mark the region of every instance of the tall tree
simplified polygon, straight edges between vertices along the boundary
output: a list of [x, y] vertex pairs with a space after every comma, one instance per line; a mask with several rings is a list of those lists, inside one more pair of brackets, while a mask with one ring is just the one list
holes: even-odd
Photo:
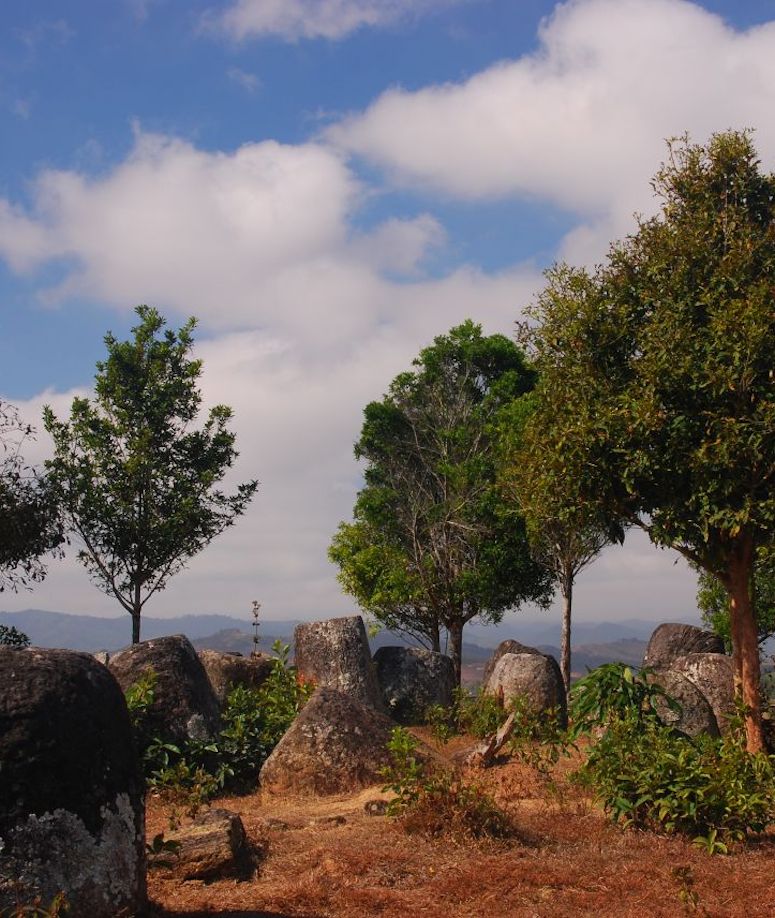
[[155, 309], [140, 305], [136, 310], [139, 320], [130, 341], [120, 342], [111, 334], [106, 335], [107, 360], [97, 363], [94, 400], [75, 398], [69, 422], [59, 421], [48, 406], [44, 411], [45, 427], [54, 440], [55, 457], [47, 463], [50, 478], [55, 485], [70, 525], [84, 544], [79, 556], [99, 589], [115, 597], [132, 618], [132, 642], [139, 642], [142, 608], [196, 554], [242, 514], [257, 488], [256, 480], [241, 484], [231, 496], [215, 488], [236, 458], [235, 435], [227, 428], [233, 412], [221, 404], [210, 409], [201, 428], [193, 427], [202, 403], [197, 383], [202, 361], [190, 359], [195, 322], [192, 318], [177, 332], [165, 328], [166, 322]]
[[458, 683], [461, 672], [462, 637], [465, 624], [476, 617], [488, 622], [499, 622], [505, 611], [525, 601], [546, 601], [549, 590], [549, 573], [531, 558], [523, 519], [514, 516], [496, 484], [497, 421], [503, 407], [533, 388], [534, 376], [517, 347], [502, 335], [483, 336], [480, 327], [468, 321], [422, 350], [412, 370], [396, 377], [383, 400], [366, 405], [362, 433], [355, 447], [356, 457], [365, 461], [365, 485], [357, 497], [353, 523], [343, 523], [334, 538], [329, 555], [341, 568], [340, 581], [365, 610], [389, 627], [422, 637], [434, 650], [440, 647], [440, 629], [446, 629]]
[[605, 545], [623, 538], [622, 531], [608, 523], [574, 491], [576, 478], [568, 475], [567, 465], [548, 447], [553, 438], [547, 436], [547, 426], [553, 422], [553, 413], [547, 404], [541, 404], [541, 382], [531, 395], [505, 410], [501, 423], [501, 445], [500, 476], [506, 492], [526, 521], [531, 553], [536, 560], [550, 571], [562, 597], [563, 604], [560, 655], [560, 668], [566, 691], [570, 690], [572, 615], [574, 586], [577, 577], [599, 554]]
[[552, 448], [565, 458], [588, 503], [626, 523], [642, 526], [657, 545], [671, 546], [721, 582], [729, 595], [734, 665], [745, 708], [748, 750], [762, 749], [757, 636], [749, 589], [756, 547], [771, 542], [775, 523], [775, 388], [772, 381], [775, 362], [775, 177], [762, 173], [749, 135], [731, 132], [713, 136], [707, 146], [691, 145], [685, 138], [669, 144], [669, 158], [653, 181], [663, 206], [657, 218], [641, 221], [637, 233], [612, 248], [607, 264], [593, 275], [561, 266], [551, 271], [535, 311], [539, 324], [532, 334], [532, 348], [553, 411]]
[[22, 451], [24, 445], [34, 434], [32, 427], [22, 421], [16, 409], [6, 402], [0, 401], [0, 593], [6, 589], [17, 590], [43, 579], [46, 570], [41, 557], [48, 552], [55, 551], [64, 539], [62, 522], [56, 497], [46, 478], [23, 460]]
[[[756, 552], [750, 590], [754, 616], [756, 624], [758, 640], [760, 646], [775, 634], [775, 547], [760, 546]], [[730, 618], [729, 595], [717, 578], [704, 571], [700, 571], [698, 580], [697, 603], [704, 623], [723, 639], [728, 650], [732, 648]]]

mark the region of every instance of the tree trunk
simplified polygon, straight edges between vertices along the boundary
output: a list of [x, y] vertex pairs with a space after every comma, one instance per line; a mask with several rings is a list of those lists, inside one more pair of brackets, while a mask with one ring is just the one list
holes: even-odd
[[463, 623], [455, 622], [448, 625], [450, 656], [453, 662], [456, 686], [460, 688], [461, 682], [462, 658], [462, 645]]
[[132, 619], [132, 644], [136, 644], [140, 642], [140, 633], [141, 617], [139, 612], [132, 611], [131, 615]]
[[141, 610], [142, 612], [141, 592], [139, 584], [135, 584], [133, 608], [130, 613], [132, 618], [132, 644], [140, 643]]
[[573, 581], [570, 577], [562, 588], [562, 594], [564, 598], [561, 642], [561, 654], [560, 667], [566, 693], [570, 690], [571, 656], [571, 618], [573, 591]]
[[740, 693], [745, 707], [746, 747], [750, 753], [764, 751], [765, 747], [762, 725], [760, 691], [760, 668], [758, 636], [751, 599], [750, 588], [753, 563], [753, 547], [750, 539], [746, 539], [739, 550], [732, 555], [728, 565], [724, 584], [730, 595], [730, 619], [736, 687]]
[[441, 643], [438, 629], [432, 637], [432, 651], [437, 653], [441, 653]]

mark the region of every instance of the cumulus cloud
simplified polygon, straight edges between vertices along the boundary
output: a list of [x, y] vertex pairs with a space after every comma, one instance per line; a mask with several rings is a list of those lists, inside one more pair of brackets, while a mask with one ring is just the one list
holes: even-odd
[[254, 37], [275, 36], [288, 41], [322, 38], [332, 40], [339, 40], [364, 27], [383, 27], [461, 2], [461, 0], [236, 0], [224, 12], [211, 12], [206, 19], [208, 25], [239, 41]]
[[367, 109], [329, 128], [327, 137], [342, 149], [378, 164], [395, 182], [472, 200], [519, 196], [542, 199], [581, 216], [585, 221], [568, 240], [566, 255], [599, 257], [609, 239], [629, 229], [633, 211], [650, 212], [654, 205], [647, 180], [665, 154], [664, 139], [688, 132], [701, 141], [717, 129], [757, 127], [757, 145], [772, 162], [775, 156], [775, 22], [739, 33], [701, 7], [683, 0], [579, 0], [562, 5], [542, 24], [537, 51], [516, 60], [501, 62], [461, 83], [432, 86], [412, 92], [397, 88], [387, 91]]
[[[124, 309], [141, 300], [160, 307], [173, 323], [192, 312], [202, 319], [196, 354], [204, 359], [203, 392], [206, 405], [221, 402], [233, 406], [240, 458], [228, 481], [259, 477], [262, 488], [243, 521], [223, 535], [154, 601], [153, 611], [249, 609], [252, 598], [260, 598], [275, 616], [326, 615], [353, 609], [341, 594], [325, 552], [338, 521], [349, 517], [360, 474], [351, 454], [367, 401], [381, 396], [389, 383], [432, 338], [471, 315], [491, 331], [509, 332], [521, 305], [529, 300], [540, 279], [532, 265], [517, 265], [495, 274], [461, 264], [442, 276], [429, 276], [422, 266], [427, 253], [445, 247], [445, 229], [431, 213], [385, 220], [367, 229], [356, 228], [360, 206], [369, 196], [338, 154], [320, 145], [251, 144], [231, 153], [208, 153], [177, 139], [140, 133], [128, 159], [96, 178], [77, 171], [46, 171], [34, 180], [30, 205], [0, 200], [0, 254], [16, 272], [30, 275], [56, 261], [66, 274], [58, 287], [44, 289], [44, 296], [67, 309], [69, 296], [86, 296]], [[75, 611], [97, 611], [107, 602], [96, 590], [84, 602], [85, 576], [72, 557], [53, 566], [49, 580], [36, 589], [36, 605], [60, 608], [77, 596]], [[53, 400], [57, 415], [66, 415], [73, 393], [48, 393], [21, 406], [39, 428], [41, 403]], [[42, 433], [32, 458], [42, 458], [50, 447]]]

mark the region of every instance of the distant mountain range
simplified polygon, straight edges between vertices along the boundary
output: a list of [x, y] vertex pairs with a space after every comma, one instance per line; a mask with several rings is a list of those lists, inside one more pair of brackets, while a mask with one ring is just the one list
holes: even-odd
[[[0, 624], [14, 627], [27, 634], [34, 646], [67, 648], [91, 652], [116, 650], [127, 645], [130, 634], [129, 615], [105, 618], [31, 609], [18, 612], [0, 612]], [[581, 622], [574, 625], [573, 670], [578, 676], [603, 663], [617, 660], [633, 665], [639, 665], [655, 623], [640, 619], [620, 622]], [[219, 614], [181, 616], [173, 618], [143, 618], [142, 637], [148, 639], [171, 634], [185, 634], [197, 648], [237, 651], [247, 655], [253, 650], [253, 635], [250, 621]], [[491, 626], [470, 625], [467, 630], [468, 640], [464, 642], [463, 655], [469, 681], [474, 681], [499, 642], [508, 638], [536, 647], [559, 658], [559, 621], [512, 621], [505, 625]], [[300, 620], [262, 621], [259, 631], [260, 649], [268, 651], [276, 639], [292, 645], [294, 628]], [[402, 636], [381, 630], [371, 641], [372, 650], [388, 645], [412, 643]]]

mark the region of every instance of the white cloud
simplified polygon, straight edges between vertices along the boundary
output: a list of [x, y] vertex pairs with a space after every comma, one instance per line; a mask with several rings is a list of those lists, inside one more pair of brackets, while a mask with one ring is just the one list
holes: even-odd
[[[35, 180], [30, 208], [0, 200], [0, 253], [16, 272], [30, 274], [58, 259], [71, 266], [62, 286], [45, 294], [67, 308], [67, 293], [89, 296], [124, 309], [139, 301], [158, 305], [173, 323], [193, 312], [203, 320], [196, 353], [204, 359], [203, 392], [206, 404], [222, 402], [233, 406], [240, 458], [229, 481], [258, 477], [262, 486], [246, 517], [209, 547], [149, 608], [149, 613], [244, 609], [257, 597], [274, 616], [325, 615], [352, 610], [352, 603], [341, 595], [325, 552], [338, 521], [350, 516], [360, 474], [351, 454], [366, 402], [383, 394], [389, 383], [432, 338], [471, 315], [491, 331], [509, 332], [521, 304], [528, 302], [539, 280], [532, 266], [518, 266], [494, 275], [463, 265], [436, 279], [422, 272], [425, 254], [445, 245], [444, 229], [431, 214], [388, 219], [365, 231], [353, 223], [365, 192], [338, 155], [319, 145], [250, 144], [232, 153], [207, 153], [176, 139], [140, 134], [129, 158], [97, 179], [77, 172], [44, 172]], [[49, 579], [35, 590], [36, 606], [86, 611], [112, 608], [109, 601], [90, 588], [71, 551], [69, 561], [52, 564]], [[73, 393], [47, 393], [22, 406], [39, 428], [41, 402], [54, 401], [56, 414], [65, 416]], [[31, 459], [43, 458], [49, 446], [43, 433]], [[9, 607], [25, 607], [29, 597], [9, 598]], [[85, 382], [94, 368], [84, 367]]]
[[229, 79], [249, 93], [255, 93], [262, 83], [255, 74], [248, 72], [236, 67], [232, 67], [226, 72]]
[[239, 41], [254, 37], [277, 36], [288, 41], [323, 38], [336, 41], [364, 27], [383, 27], [461, 2], [461, 0], [235, 0], [225, 12], [216, 13], [212, 10], [205, 21], [208, 25]]
[[568, 257], [600, 257], [609, 239], [629, 230], [633, 211], [648, 212], [654, 207], [648, 181], [665, 154], [664, 139], [689, 131], [696, 140], [705, 140], [713, 131], [754, 126], [757, 145], [771, 164], [775, 157], [775, 22], [740, 33], [725, 25], [720, 18], [684, 0], [578, 0], [560, 6], [541, 27], [539, 48], [531, 55], [495, 65], [462, 83], [433, 86], [412, 92], [398, 88], [387, 91], [366, 110], [328, 129], [327, 137], [348, 152], [376, 162], [398, 183], [472, 200], [516, 196], [543, 199], [583, 217], [586, 222], [567, 242]]

